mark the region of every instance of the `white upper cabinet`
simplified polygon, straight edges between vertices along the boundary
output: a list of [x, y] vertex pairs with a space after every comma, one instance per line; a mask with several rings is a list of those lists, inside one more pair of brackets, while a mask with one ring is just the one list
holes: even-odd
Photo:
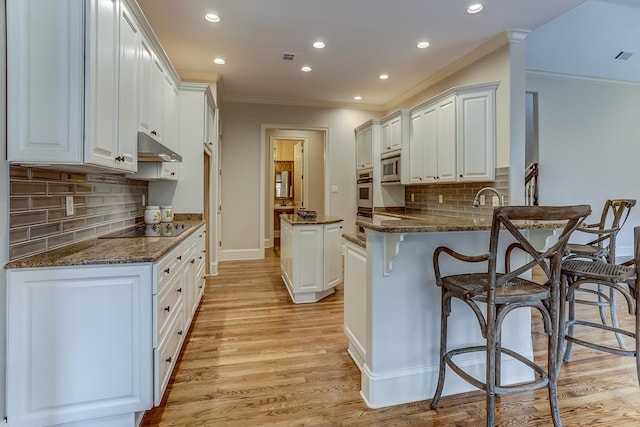
[[[39, 2], [37, 7], [32, 7], [33, 2], [24, 0], [8, 0], [6, 4], [7, 22], [7, 102], [8, 161], [23, 161], [60, 163], [68, 162], [79, 163], [83, 160], [84, 68], [84, 13], [82, 1], [49, 1]], [[46, 23], [35, 32], [34, 23]]]
[[180, 152], [179, 137], [179, 92], [172, 80], [165, 74], [163, 81], [163, 96], [162, 100], [163, 110], [162, 122], [163, 128], [163, 132], [162, 136], [163, 140], [163, 144], [178, 154]]
[[457, 142], [458, 146], [457, 159], [457, 165], [458, 181], [495, 181], [495, 94], [496, 86], [480, 90], [472, 90], [459, 93], [457, 100]]
[[456, 181], [492, 181], [495, 177], [495, 91], [498, 83], [484, 84], [454, 88], [433, 99], [411, 109], [410, 116], [409, 145], [408, 150], [403, 150], [402, 184], [406, 184], [451, 182]]
[[[143, 129], [161, 139], [163, 132], [163, 90], [165, 86], [164, 64], [141, 33], [144, 27], [150, 35], [150, 30], [138, 20], [139, 10], [135, 2], [120, 0], [7, 0], [7, 44], [8, 160], [13, 163], [34, 163], [52, 165], [84, 165], [106, 170], [131, 172], [137, 170], [137, 144], [138, 130]], [[173, 97], [168, 108], [178, 114], [177, 102]], [[176, 134], [177, 145], [176, 116], [167, 128]], [[173, 94], [178, 95], [172, 80]], [[151, 79], [142, 78], [148, 73]]]
[[379, 130], [380, 123], [376, 120], [371, 120], [355, 129], [356, 155], [356, 170], [368, 169], [373, 167], [374, 138], [377, 137]]
[[121, 158], [121, 168], [135, 172], [137, 168], [137, 147], [138, 115], [139, 81], [138, 77], [139, 73], [140, 57], [141, 35], [136, 23], [126, 5], [123, 2], [120, 15], [120, 50], [118, 126], [119, 124], [118, 145]]
[[408, 143], [409, 133], [409, 110], [403, 110], [399, 110], [387, 116], [380, 121], [381, 133], [381, 145], [380, 154], [381, 158], [390, 157], [400, 155], [400, 151], [404, 143]]

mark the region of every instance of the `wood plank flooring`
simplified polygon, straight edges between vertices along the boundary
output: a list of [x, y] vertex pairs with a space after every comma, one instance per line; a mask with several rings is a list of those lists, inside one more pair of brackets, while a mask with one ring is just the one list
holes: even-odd
[[[360, 373], [346, 352], [348, 344], [343, 331], [343, 286], [339, 285], [335, 294], [316, 304], [293, 305], [280, 277], [279, 260], [272, 250], [265, 260], [221, 263], [218, 276], [208, 279], [206, 293], [161, 406], [147, 412], [141, 425], [148, 426], [481, 426], [485, 424], [484, 393], [476, 392], [443, 398], [435, 411], [429, 410], [429, 400], [379, 409], [368, 409], [360, 397]], [[582, 426], [640, 426], [640, 395], [633, 358], [606, 355], [575, 345], [571, 362], [563, 365], [559, 383], [561, 415], [565, 427]], [[496, 422], [497, 426], [551, 426], [546, 388], [535, 392], [512, 395], [498, 400]], [[535, 315], [532, 327], [536, 357], [545, 357], [545, 339], [540, 322]], [[621, 324], [630, 325], [633, 317], [621, 314]], [[606, 336], [600, 340], [614, 341]]]

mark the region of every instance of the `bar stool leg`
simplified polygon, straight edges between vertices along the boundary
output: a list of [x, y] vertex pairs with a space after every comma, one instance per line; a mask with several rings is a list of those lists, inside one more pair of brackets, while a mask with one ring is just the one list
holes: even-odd
[[430, 405], [431, 410], [436, 408], [442, 393], [445, 379], [446, 368], [445, 357], [447, 350], [447, 327], [448, 317], [451, 311], [451, 298], [443, 287], [442, 289], [441, 298], [441, 320], [440, 343], [439, 366], [439, 370], [438, 381], [435, 393]]

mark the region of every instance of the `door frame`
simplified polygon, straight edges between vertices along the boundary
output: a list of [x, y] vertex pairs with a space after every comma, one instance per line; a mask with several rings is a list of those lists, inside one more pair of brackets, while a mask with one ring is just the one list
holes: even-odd
[[[297, 131], [315, 131], [323, 132], [324, 136], [324, 213], [326, 216], [330, 212], [329, 177], [328, 159], [330, 158], [330, 131], [329, 127], [316, 126], [305, 126], [284, 124], [262, 123], [261, 128], [260, 173], [260, 226], [259, 225], [261, 252], [264, 258], [264, 249], [273, 246], [273, 196], [273, 181], [274, 171], [272, 158], [273, 148], [272, 140], [266, 136], [268, 130]], [[274, 135], [274, 139], [303, 140], [307, 141], [308, 137], [304, 136], [281, 136]], [[306, 167], [306, 158], [307, 154], [305, 152], [305, 169]], [[268, 220], [270, 225], [268, 229], [266, 224]], [[267, 202], [267, 195], [269, 195], [269, 199]], [[267, 235], [267, 230], [271, 231]]]

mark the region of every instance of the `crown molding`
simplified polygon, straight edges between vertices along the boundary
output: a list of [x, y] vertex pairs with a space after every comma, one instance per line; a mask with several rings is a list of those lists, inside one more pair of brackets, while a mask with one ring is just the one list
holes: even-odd
[[525, 72], [528, 77], [528, 75], [548, 77], [558, 78], [570, 80], [578, 80], [603, 83], [622, 84], [636, 86], [640, 86], [640, 81], [626, 80], [593, 76], [573, 74], [543, 70], [527, 69]]
[[293, 106], [317, 108], [343, 108], [370, 111], [379, 112], [384, 112], [384, 106], [382, 105], [371, 104], [349, 103], [322, 101], [289, 100], [284, 99], [264, 98], [240, 97], [229, 97], [225, 96], [221, 99], [225, 102], [272, 105]]

